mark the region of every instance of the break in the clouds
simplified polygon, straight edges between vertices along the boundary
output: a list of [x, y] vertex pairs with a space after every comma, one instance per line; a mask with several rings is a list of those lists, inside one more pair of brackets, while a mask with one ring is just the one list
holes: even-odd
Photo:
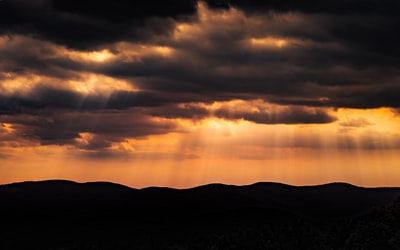
[[[395, 1], [356, 0], [327, 3], [318, 1], [219, 1], [189, 1], [185, 0], [132, 2], [122, 1], [103, 2], [95, 1], [78, 2], [59, 0], [30, 1], [22, 0], [5, 0], [0, 2], [0, 122], [10, 125], [17, 140], [37, 140], [42, 144], [66, 144], [85, 149], [107, 148], [126, 139], [180, 131], [185, 131], [178, 120], [192, 120], [221, 119], [234, 121], [243, 120], [258, 124], [328, 124], [338, 120], [335, 109], [343, 108], [367, 109], [384, 107], [400, 108], [400, 66], [399, 3]], [[366, 127], [371, 124], [364, 118], [349, 121], [338, 121], [341, 127]]]

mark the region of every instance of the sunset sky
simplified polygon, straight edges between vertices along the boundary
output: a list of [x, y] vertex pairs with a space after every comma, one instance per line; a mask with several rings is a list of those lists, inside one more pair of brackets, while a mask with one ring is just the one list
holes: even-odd
[[2, 0], [0, 4], [0, 183], [52, 179], [65, 179], [77, 181], [111, 181], [137, 188], [156, 186], [183, 188], [210, 183], [222, 183], [240, 185], [263, 181], [281, 182], [294, 185], [312, 185], [331, 182], [346, 182], [362, 186], [400, 186], [400, 0], [341, 0], [337, 1], [299, 0], [207, 0], [138, 1]]

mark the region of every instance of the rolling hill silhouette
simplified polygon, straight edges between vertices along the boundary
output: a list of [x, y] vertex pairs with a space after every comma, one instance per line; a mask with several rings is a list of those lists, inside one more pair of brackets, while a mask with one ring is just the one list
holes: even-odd
[[[103, 182], [85, 183], [57, 180], [49, 181], [16, 183], [0, 186], [0, 216], [2, 224], [0, 232], [0, 249], [7, 249], [151, 249], [340, 249], [362, 245], [364, 249], [381, 246], [390, 249], [400, 242], [400, 235], [395, 225], [400, 225], [399, 211], [400, 205], [400, 188], [362, 188], [343, 183], [335, 183], [317, 186], [297, 187], [275, 183], [258, 183], [246, 186], [236, 186], [217, 184], [212, 184], [189, 189], [154, 188], [134, 189], [116, 184]], [[374, 229], [379, 231], [378, 238], [374, 239]]]

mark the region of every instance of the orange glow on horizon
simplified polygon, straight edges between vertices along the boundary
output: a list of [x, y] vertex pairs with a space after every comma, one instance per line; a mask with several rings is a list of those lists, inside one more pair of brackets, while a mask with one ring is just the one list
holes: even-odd
[[398, 179], [400, 172], [398, 168], [399, 161], [397, 156], [400, 152], [396, 150], [377, 152], [365, 150], [357, 151], [348, 151], [343, 154], [333, 150], [320, 151], [311, 149], [295, 151], [287, 148], [286, 154], [290, 154], [291, 158], [284, 157], [259, 160], [250, 160], [243, 162], [227, 158], [219, 158], [175, 160], [160, 161], [152, 158], [143, 159], [95, 160], [85, 159], [77, 160], [69, 157], [61, 152], [49, 154], [44, 150], [40, 155], [27, 151], [19, 166], [13, 165], [12, 161], [2, 160], [6, 170], [0, 177], [0, 183], [8, 183], [28, 180], [67, 179], [83, 182], [94, 181], [110, 181], [138, 188], [153, 186], [165, 186], [177, 188], [186, 188], [211, 183], [222, 183], [238, 185], [250, 184], [257, 182], [280, 182], [295, 185], [314, 185], [332, 182], [346, 182], [361, 186], [371, 187], [384, 186], [399, 186]]
[[[391, 110], [385, 108], [369, 110], [340, 109], [335, 112], [339, 119], [335, 122], [326, 124], [292, 125], [277, 124], [271, 125], [257, 124], [242, 120], [234, 121], [212, 118], [195, 121], [180, 119], [175, 120], [183, 130], [178, 132], [130, 139], [115, 143], [104, 151], [115, 156], [96, 158], [92, 151], [78, 150], [71, 146], [45, 146], [31, 145], [16, 148], [4, 145], [2, 152], [8, 156], [0, 158], [1, 166], [7, 166], [0, 178], [0, 183], [6, 183], [26, 180], [57, 179], [69, 179], [82, 182], [103, 180], [121, 183], [133, 187], [164, 186], [184, 188], [215, 182], [240, 185], [263, 181], [281, 182], [294, 185], [307, 185], [341, 181], [363, 186], [400, 186], [399, 175], [400, 154], [399, 119]], [[91, 133], [82, 133], [79, 142], [83, 145], [88, 144], [93, 137]], [[11, 131], [10, 125], [5, 125], [2, 131]], [[219, 107], [223, 104], [212, 104]]]

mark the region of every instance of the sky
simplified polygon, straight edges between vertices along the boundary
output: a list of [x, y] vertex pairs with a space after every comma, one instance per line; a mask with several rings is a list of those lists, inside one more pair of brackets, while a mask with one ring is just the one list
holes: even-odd
[[332, 182], [346, 182], [361, 186], [400, 186], [400, 45], [400, 15], [400, 2], [396, 0], [341, 0], [335, 1], [299, 0], [210, 0], [204, 1], [178, 0], [162, 1], [158, 0], [136, 1], [2, 0], [0, 4], [0, 184], [31, 180], [64, 179], [82, 182], [93, 181], [110, 181], [138, 188], [153, 186], [184, 188], [213, 183], [241, 185], [259, 182], [279, 182], [294, 185], [313, 185]]

